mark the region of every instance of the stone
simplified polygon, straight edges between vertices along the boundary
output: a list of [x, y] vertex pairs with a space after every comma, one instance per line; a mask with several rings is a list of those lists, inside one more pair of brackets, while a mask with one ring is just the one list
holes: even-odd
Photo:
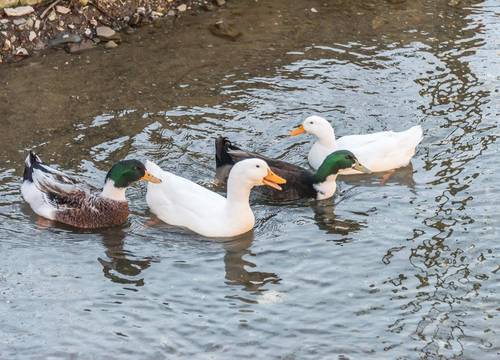
[[26, 27], [30, 29], [33, 28], [34, 24], [34, 20], [32, 18], [28, 18], [30, 19], [27, 19], [26, 23]]
[[88, 0], [79, 0], [80, 5], [83, 7], [88, 5]]
[[20, 47], [16, 49], [15, 54], [17, 56], [29, 56], [29, 55], [28, 51], [24, 48], [22, 47]]
[[71, 12], [72, 11], [68, 8], [63, 6], [58, 5], [57, 4], [55, 8], [58, 13], [63, 14], [67, 14]]
[[57, 18], [56, 12], [53, 10], [49, 13], [48, 18], [48, 20], [51, 21], [51, 22], [56, 20]]
[[182, 4], [178, 6], [177, 9], [179, 12], [183, 12], [187, 10], [187, 6], [186, 4]]
[[34, 26], [35, 30], [39, 31], [37, 30], [39, 30], [41, 25], [41, 21], [38, 19], [36, 20], [35, 21]]
[[12, 17], [16, 17], [25, 16], [30, 14], [34, 12], [34, 11], [33, 7], [29, 6], [19, 6], [15, 8], [4, 8], [4, 12], [7, 16]]
[[175, 16], [176, 14], [174, 10], [170, 10], [167, 12], [167, 16]]
[[312, 8], [309, 10], [313, 13], [318, 13], [318, 10], [314, 8]]
[[76, 28], [74, 24], [70, 24], [69, 23], [68, 28], [74, 30]]
[[87, 28], [86, 28], [84, 32], [84, 33], [86, 37], [90, 38], [92, 37], [92, 33], [91, 29]]
[[19, 26], [24, 25], [26, 23], [26, 19], [24, 18], [17, 18], [12, 21], [14, 25]]
[[224, 38], [234, 41], [236, 41], [242, 34], [241, 32], [235, 29], [233, 25], [225, 23], [222, 19], [216, 22], [216, 23], [209, 26], [209, 30], [213, 35]]
[[21, 0], [18, 2], [22, 5], [35, 5], [39, 4], [43, 2], [43, 0]]
[[139, 7], [136, 9], [136, 13], [143, 15], [145, 15], [146, 11], [145, 7]]
[[94, 26], [97, 26], [98, 24], [97, 20], [93, 18], [90, 20], [90, 24]]
[[74, 43], [68, 44], [65, 46], [65, 50], [69, 53], [73, 54], [77, 54], [91, 49], [94, 48], [94, 43], [89, 40], [85, 40], [80, 43]]
[[96, 28], [96, 32], [98, 37], [103, 40], [116, 40], [120, 39], [120, 35], [114, 31], [114, 30], [109, 27], [105, 26], [101, 26]]
[[19, 0], [0, 0], [0, 9], [7, 8], [15, 7], [18, 4]]
[[115, 42], [111, 40], [111, 41], [106, 42], [104, 46], [107, 49], [113, 49], [119, 46], [118, 45], [116, 42]]
[[54, 38], [50, 39], [48, 42], [48, 46], [52, 48], [57, 47], [70, 43], [80, 43], [82, 40], [80, 36], [76, 34], [62, 33], [63, 34], [59, 34]]
[[454, 7], [459, 5], [460, 4], [460, 0], [450, 0], [448, 3], [449, 6]]
[[34, 31], [30, 31], [29, 36], [29, 41], [32, 42], [37, 36], [35, 32]]
[[7, 38], [4, 42], [3, 49], [4, 50], [6, 51], [11, 49], [11, 41], [8, 39]]
[[162, 17], [163, 15], [163, 13], [155, 11], [152, 11], [151, 15], [153, 19]]
[[218, 6], [222, 6], [225, 5], [226, 1], [224, 0], [217, 0], [215, 1]]

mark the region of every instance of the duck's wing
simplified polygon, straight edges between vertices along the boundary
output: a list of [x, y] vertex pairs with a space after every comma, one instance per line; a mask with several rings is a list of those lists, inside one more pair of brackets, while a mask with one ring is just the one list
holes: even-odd
[[266, 161], [272, 170], [280, 176], [286, 179], [287, 183], [282, 186], [283, 190], [281, 192], [263, 187], [262, 191], [268, 196], [276, 200], [291, 200], [306, 197], [315, 196], [315, 191], [313, 187], [313, 174], [308, 170], [296, 165], [281, 160], [270, 158], [258, 153], [243, 150], [233, 144], [226, 137], [217, 137], [216, 144], [217, 180], [226, 181], [232, 166], [236, 163], [243, 160], [253, 158], [258, 158]]

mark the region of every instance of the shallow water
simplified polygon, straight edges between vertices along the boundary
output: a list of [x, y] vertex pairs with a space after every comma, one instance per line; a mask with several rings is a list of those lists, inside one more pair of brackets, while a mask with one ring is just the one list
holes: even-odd
[[[0, 358], [157, 359], [165, 358], [360, 359], [496, 359], [500, 358], [499, 236], [498, 119], [500, 115], [500, 5], [493, 1], [463, 3], [459, 10], [433, 1], [399, 5], [383, 4], [381, 9], [335, 2], [326, 7], [317, 4], [318, 18], [307, 10], [311, 2], [299, 2], [305, 22], [270, 24], [281, 29], [296, 29], [297, 42], [290, 33], [278, 44], [280, 55], [263, 39], [260, 68], [252, 57], [247, 65], [238, 62], [222, 71], [205, 67], [175, 83], [176, 105], [162, 99], [160, 92], [141, 107], [132, 95], [128, 106], [112, 93], [105, 105], [90, 98], [61, 131], [46, 113], [61, 111], [47, 103], [41, 111], [44, 128], [28, 133], [24, 124], [0, 134], [4, 149], [0, 154], [0, 315]], [[423, 125], [425, 137], [410, 167], [398, 171], [382, 186], [380, 177], [344, 178], [339, 182], [340, 192], [333, 201], [273, 205], [256, 200], [252, 205], [258, 222], [254, 231], [230, 242], [209, 241], [184, 230], [154, 223], [144, 202], [145, 185], [136, 185], [128, 191], [132, 212], [126, 227], [90, 232], [42, 224], [22, 199], [19, 192], [25, 149], [34, 148], [44, 160], [99, 186], [111, 163], [123, 158], [152, 159], [163, 167], [223, 193], [211, 184], [214, 175], [213, 138], [222, 133], [242, 147], [304, 165], [311, 138], [289, 138], [287, 132], [310, 113], [322, 114], [333, 123], [338, 135], [384, 130], [402, 130], [414, 124]], [[269, 6], [269, 13], [294, 21], [295, 11]], [[356, 19], [359, 28], [330, 22], [330, 15]], [[13, 125], [18, 118], [5, 107], [6, 123]], [[92, 61], [106, 63], [105, 55], [92, 53]], [[112, 88], [113, 81], [104, 67], [101, 74]], [[227, 11], [236, 13], [248, 5], [235, 5]], [[22, 66], [43, 67], [36, 59]], [[171, 73], [155, 73], [159, 83]]]

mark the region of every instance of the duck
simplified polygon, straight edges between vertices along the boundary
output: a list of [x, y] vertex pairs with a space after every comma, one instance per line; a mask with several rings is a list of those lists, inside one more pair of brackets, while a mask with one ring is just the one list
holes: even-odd
[[266, 185], [278, 191], [282, 189], [280, 185], [285, 184], [286, 180], [272, 171], [266, 162], [260, 159], [252, 158], [240, 162], [232, 167], [228, 177], [227, 198], [221, 195], [184, 178], [162, 169], [156, 164], [150, 161], [146, 161], [146, 169], [163, 182], [156, 184], [151, 183], [147, 185], [146, 201], [152, 213], [162, 221], [168, 224], [186, 228], [200, 235], [210, 238], [226, 238], [241, 235], [252, 230], [255, 224], [255, 218], [249, 203], [250, 190], [256, 186]]
[[[308, 157], [308, 162], [313, 169], [318, 169], [328, 155], [337, 150], [348, 150], [355, 154], [361, 163], [373, 172], [384, 172], [407, 166], [410, 162], [416, 151], [417, 145], [423, 140], [423, 131], [420, 125], [414, 126], [404, 131], [399, 132], [389, 131], [378, 132], [369, 134], [344, 136], [336, 139], [334, 130], [330, 123], [325, 119], [319, 116], [314, 115], [306, 118], [300, 126], [291, 131], [291, 135], [295, 136], [306, 133], [316, 136], [316, 140], [309, 152]], [[359, 174], [360, 172], [353, 168], [339, 170], [339, 175], [348, 175]]]
[[121, 225], [127, 221], [129, 213], [128, 202], [125, 195], [127, 187], [138, 180], [143, 180], [154, 183], [160, 183], [161, 181], [147, 172], [143, 163], [137, 160], [122, 160], [113, 165], [105, 177], [104, 187], [100, 190], [90, 185], [83, 183], [72, 177], [60, 171], [45, 165], [37, 154], [31, 151], [26, 158], [21, 191], [22, 196], [36, 214], [44, 218], [66, 224], [77, 228], [92, 229]]
[[353, 153], [347, 150], [335, 151], [327, 156], [317, 171], [313, 172], [296, 165], [280, 160], [270, 158], [254, 152], [244, 151], [234, 144], [226, 137], [218, 136], [215, 141], [216, 165], [216, 176], [217, 182], [224, 182], [229, 172], [233, 166], [239, 162], [249, 158], [259, 158], [267, 162], [272, 170], [282, 175], [287, 179], [287, 183], [283, 185], [283, 189], [280, 193], [264, 191], [264, 195], [270, 199], [276, 201], [292, 201], [302, 199], [312, 198], [316, 200], [324, 200], [332, 197], [336, 191], [336, 179], [339, 171], [343, 169], [355, 169], [360, 172], [370, 174], [371, 170], [361, 164]]

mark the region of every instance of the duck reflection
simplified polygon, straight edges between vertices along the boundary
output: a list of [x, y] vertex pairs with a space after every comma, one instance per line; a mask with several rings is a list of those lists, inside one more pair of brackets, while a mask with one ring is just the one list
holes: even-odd
[[105, 254], [109, 260], [106, 260], [100, 257], [97, 259], [102, 266], [104, 276], [113, 282], [123, 284], [131, 284], [137, 286], [144, 286], [144, 278], [138, 278], [142, 271], [150, 267], [151, 265], [152, 258], [148, 257], [141, 259], [133, 259], [134, 255], [130, 252], [124, 249], [124, 240], [126, 236], [126, 232], [123, 229], [116, 228], [110, 229], [102, 233], [102, 242], [106, 250]]
[[404, 167], [381, 173], [340, 176], [338, 180], [346, 183], [356, 185], [370, 186], [391, 185], [401, 185], [406, 186], [410, 188], [414, 188], [415, 184], [413, 177], [414, 172], [412, 163], [410, 161], [410, 164]]
[[352, 241], [350, 235], [359, 231], [366, 226], [364, 223], [349, 219], [343, 219], [335, 214], [335, 208], [336, 204], [331, 201], [322, 201], [320, 202], [313, 202], [311, 206], [314, 213], [314, 220], [319, 228], [329, 234], [333, 234], [340, 235], [342, 238], [333, 240], [334, 242], [345, 243]]
[[252, 231], [240, 237], [227, 241], [221, 242], [226, 251], [224, 258], [225, 268], [225, 274], [226, 284], [231, 285], [237, 285], [242, 286], [245, 291], [254, 292], [263, 290], [264, 285], [271, 283], [276, 284], [281, 280], [277, 274], [269, 272], [255, 271], [249, 271], [244, 267], [255, 268], [256, 264], [242, 257], [247, 257], [257, 256], [252, 252], [249, 249], [253, 241], [254, 235]]

